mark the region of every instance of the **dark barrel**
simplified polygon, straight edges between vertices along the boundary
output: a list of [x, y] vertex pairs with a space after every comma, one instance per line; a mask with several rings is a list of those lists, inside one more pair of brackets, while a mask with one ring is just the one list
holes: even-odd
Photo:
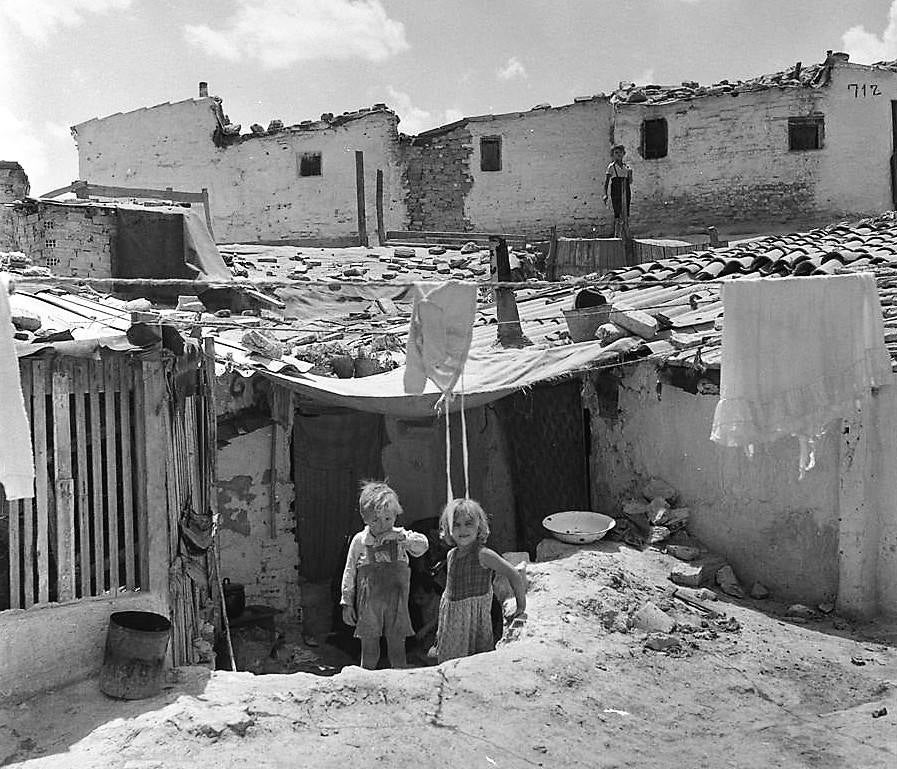
[[136, 700], [154, 696], [161, 691], [163, 672], [171, 627], [170, 621], [163, 616], [150, 612], [124, 611], [111, 614], [107, 635], [103, 667], [100, 676], [100, 689], [108, 696], [120, 699]]

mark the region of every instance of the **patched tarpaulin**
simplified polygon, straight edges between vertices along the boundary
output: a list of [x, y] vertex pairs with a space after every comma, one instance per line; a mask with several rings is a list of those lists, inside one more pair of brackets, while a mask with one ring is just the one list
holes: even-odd
[[[464, 391], [466, 408], [487, 404], [519, 389], [544, 381], [559, 378], [600, 365], [617, 362], [620, 354], [603, 350], [597, 341], [547, 348], [499, 349], [471, 349], [463, 375], [455, 389], [456, 396], [450, 405], [453, 411], [460, 408], [459, 394]], [[412, 418], [432, 415], [441, 393], [429, 380], [422, 395], [405, 393], [403, 384], [404, 366], [386, 373], [363, 378], [337, 379], [306, 374], [263, 372], [269, 378], [320, 403], [358, 410]]]

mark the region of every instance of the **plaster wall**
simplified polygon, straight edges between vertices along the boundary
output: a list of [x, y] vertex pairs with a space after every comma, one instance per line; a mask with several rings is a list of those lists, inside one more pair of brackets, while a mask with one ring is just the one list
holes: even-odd
[[247, 603], [262, 604], [285, 610], [292, 615], [298, 614], [300, 594], [298, 578], [299, 556], [293, 511], [294, 489], [290, 468], [289, 442], [281, 444], [287, 449], [273, 452], [276, 474], [274, 486], [273, 529], [272, 524], [271, 486], [272, 438], [273, 424], [239, 435], [222, 445], [219, 441], [218, 460], [218, 509], [220, 525], [221, 576], [244, 585]]
[[[469, 173], [473, 181], [465, 200], [464, 213], [474, 230], [543, 235], [555, 224], [560, 235], [591, 236], [612, 232], [612, 212], [602, 202], [604, 176], [610, 139], [611, 109], [608, 100], [597, 99], [556, 108], [496, 116], [490, 120], [470, 121], [467, 126], [471, 136], [472, 153], [469, 159]], [[501, 171], [481, 171], [481, 137], [501, 136]]]
[[[92, 120], [76, 126], [80, 177], [93, 183], [146, 188], [172, 188], [188, 192], [208, 188], [216, 242], [294, 241], [347, 243], [357, 238], [357, 215], [355, 150], [364, 151], [366, 213], [369, 233], [376, 233], [376, 170], [384, 171], [384, 216], [387, 228], [398, 229], [406, 220], [403, 180], [399, 162], [397, 117], [389, 111], [375, 111], [335, 126], [286, 129], [272, 135], [254, 136], [218, 147], [213, 139], [219, 124], [217, 101], [202, 97]], [[322, 154], [322, 176], [300, 176], [300, 158], [306, 151]]]
[[77, 681], [97, 673], [102, 666], [109, 616], [116, 611], [150, 611], [168, 616], [167, 599], [158, 594], [137, 593], [113, 598], [84, 599], [63, 604], [47, 604], [24, 610], [10, 610], [0, 613], [0, 697], [22, 697]]
[[[751, 223], [765, 228], [783, 222], [808, 222], [831, 212], [818, 208], [814, 190], [822, 167], [831, 161], [832, 150], [789, 151], [788, 118], [826, 111], [826, 89], [770, 89], [731, 96], [725, 93], [663, 105], [617, 104], [614, 122], [614, 142], [627, 146], [626, 160], [633, 167], [632, 228], [637, 233], [683, 232], [710, 225], [730, 229], [750, 229]], [[667, 120], [668, 154], [663, 158], [645, 159], [640, 151], [642, 121], [659, 118]], [[845, 207], [853, 204], [841, 197]]]
[[831, 425], [817, 447], [815, 468], [802, 480], [798, 480], [798, 447], [796, 438], [756, 447], [752, 460], [740, 450], [721, 447], [708, 439], [718, 396], [691, 394], [671, 386], [663, 386], [658, 396], [656, 370], [653, 364], [642, 364], [628, 370], [619, 386], [618, 414], [604, 417], [590, 387], [584, 403], [592, 414], [592, 445], [591, 466], [594, 510], [617, 515], [625, 498], [641, 497], [640, 486], [648, 477], [661, 477], [678, 489], [681, 503], [691, 509], [690, 532], [730, 562], [743, 583], [749, 586], [758, 579], [779, 598], [812, 604], [836, 598], [839, 584], [840, 424]]
[[833, 220], [844, 214], [876, 214], [894, 208], [891, 192], [890, 159], [893, 151], [892, 100], [897, 100], [897, 75], [892, 72], [869, 69], [855, 65], [846, 64], [835, 67], [822, 107], [825, 113], [825, 148], [818, 152], [825, 160], [820, 166], [814, 191], [816, 208], [829, 214], [828, 219]]

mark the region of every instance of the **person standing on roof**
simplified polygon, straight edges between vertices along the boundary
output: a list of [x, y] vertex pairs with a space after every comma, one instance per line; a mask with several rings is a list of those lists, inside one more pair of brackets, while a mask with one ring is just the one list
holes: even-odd
[[604, 184], [604, 192], [603, 199], [606, 206], [608, 199], [608, 189], [610, 185], [610, 197], [614, 213], [614, 237], [626, 239], [630, 239], [629, 224], [629, 215], [631, 198], [632, 168], [624, 162], [625, 146], [617, 144], [613, 146], [611, 150], [612, 161], [607, 168]]

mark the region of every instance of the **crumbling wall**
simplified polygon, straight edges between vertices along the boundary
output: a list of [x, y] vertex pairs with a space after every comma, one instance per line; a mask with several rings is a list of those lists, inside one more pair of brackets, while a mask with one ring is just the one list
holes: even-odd
[[28, 195], [30, 191], [30, 185], [28, 177], [23, 168], [17, 161], [0, 161], [0, 203], [10, 201], [20, 200]]
[[[520, 233], [532, 236], [545, 236], [555, 224], [561, 236], [593, 236], [612, 233], [612, 215], [602, 201], [602, 190], [609, 146], [611, 110], [607, 99], [592, 99], [553, 109], [541, 109], [473, 121], [468, 124], [473, 148], [470, 165], [473, 184], [465, 201], [464, 214], [476, 231]], [[501, 136], [501, 171], [481, 171], [481, 138]]]
[[59, 205], [39, 203], [6, 209], [10, 225], [9, 249], [21, 251], [31, 258], [35, 265], [49, 268], [53, 273], [61, 276], [107, 278], [112, 276], [112, 251], [118, 231], [115, 208], [84, 205]]
[[[281, 444], [282, 450], [272, 452], [272, 432], [275, 426], [269, 422], [263, 426], [219, 440], [218, 459], [218, 510], [220, 527], [221, 575], [244, 585], [247, 603], [267, 605], [288, 611], [288, 616], [298, 616], [300, 592], [298, 579], [299, 557], [293, 509], [294, 490], [290, 467], [289, 440]], [[276, 474], [272, 477], [272, 459]]]
[[464, 125], [437, 135], [420, 137], [406, 143], [404, 150], [405, 175], [407, 194], [408, 227], [412, 230], [446, 231], [455, 232], [471, 231], [475, 228], [465, 214], [465, 199], [473, 184], [470, 167], [470, 160], [473, 150], [471, 134]]
[[798, 445], [796, 437], [758, 446], [752, 459], [741, 450], [721, 447], [708, 439], [718, 395], [694, 395], [667, 384], [658, 388], [658, 371], [652, 362], [627, 368], [618, 386], [616, 407], [605, 397], [600, 404], [595, 387], [587, 387], [583, 403], [591, 412], [592, 451], [590, 459], [594, 510], [619, 515], [621, 503], [630, 496], [640, 496], [640, 484], [649, 477], [661, 477], [679, 490], [680, 503], [691, 508], [690, 532], [729, 561], [744, 585], [758, 580], [771, 589], [775, 597], [813, 604], [834, 599], [838, 592], [840, 477], [839, 424], [833, 424], [817, 445], [816, 466], [802, 481], [798, 477]]
[[[219, 104], [214, 98], [199, 98], [88, 121], [75, 127], [81, 178], [97, 184], [190, 191], [209, 190], [214, 232], [217, 242], [357, 243], [356, 150], [364, 152], [365, 206], [369, 233], [376, 233], [376, 170], [384, 171], [384, 215], [386, 228], [397, 229], [406, 220], [396, 114], [384, 109], [368, 110], [349, 119], [337, 118], [245, 137], [222, 137]], [[321, 175], [301, 176], [301, 162], [305, 153], [321, 153]]]
[[[825, 213], [816, 207], [814, 190], [822, 167], [830, 161], [831, 149], [789, 151], [788, 119], [826, 110], [825, 90], [805, 89], [770, 89], [733, 96], [722, 94], [662, 105], [619, 104], [615, 107], [614, 141], [627, 147], [626, 161], [633, 167], [632, 228], [637, 234], [684, 232], [709, 225], [765, 228], [787, 222], [808, 222]], [[640, 149], [642, 121], [661, 118], [667, 120], [668, 152], [665, 158], [645, 159]]]

